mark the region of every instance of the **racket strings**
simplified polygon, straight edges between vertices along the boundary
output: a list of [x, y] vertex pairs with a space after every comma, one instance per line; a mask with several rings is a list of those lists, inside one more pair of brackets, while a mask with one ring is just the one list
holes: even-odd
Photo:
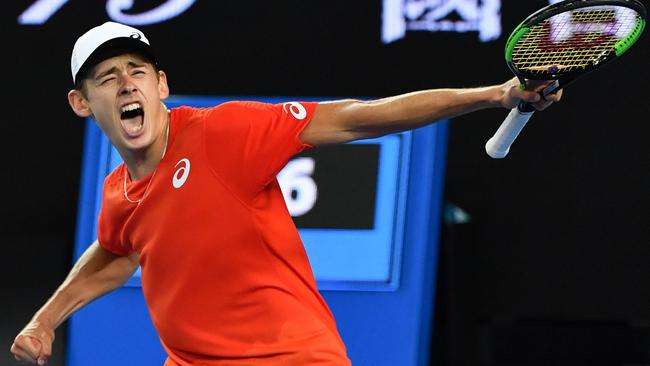
[[541, 75], [554, 75], [571, 72], [591, 66], [596, 65], [607, 58], [613, 51], [618, 42], [634, 35], [634, 31], [641, 17], [636, 11], [625, 7], [607, 6], [581, 8], [572, 12], [562, 13], [549, 18], [531, 27], [519, 40], [514, 47], [512, 53], [512, 61], [521, 71]]

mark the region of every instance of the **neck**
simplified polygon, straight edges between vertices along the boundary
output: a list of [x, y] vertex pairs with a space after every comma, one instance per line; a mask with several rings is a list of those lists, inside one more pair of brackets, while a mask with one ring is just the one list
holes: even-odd
[[128, 172], [132, 181], [138, 180], [150, 174], [155, 170], [165, 154], [168, 142], [169, 136], [170, 117], [169, 113], [165, 113], [165, 122], [161, 132], [150, 146], [142, 150], [134, 151], [128, 151], [120, 154], [125, 162]]

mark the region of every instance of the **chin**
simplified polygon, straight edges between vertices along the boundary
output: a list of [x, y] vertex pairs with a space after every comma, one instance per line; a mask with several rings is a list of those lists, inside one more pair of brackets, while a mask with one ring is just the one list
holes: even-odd
[[135, 138], [127, 137], [124, 142], [124, 146], [129, 150], [136, 151], [140, 151], [145, 150], [152, 145], [153, 139], [145, 133], [145, 134], [139, 136]]

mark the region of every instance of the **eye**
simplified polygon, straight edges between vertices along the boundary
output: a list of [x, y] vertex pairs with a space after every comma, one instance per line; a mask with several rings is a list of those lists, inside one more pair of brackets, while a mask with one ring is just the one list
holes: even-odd
[[109, 77], [107, 78], [106, 78], [100, 81], [100, 85], [106, 85], [110, 82], [116, 79], [114, 78], [116, 77]]
[[138, 75], [145, 74], [145, 71], [141, 69], [137, 69], [132, 72], [132, 75]]

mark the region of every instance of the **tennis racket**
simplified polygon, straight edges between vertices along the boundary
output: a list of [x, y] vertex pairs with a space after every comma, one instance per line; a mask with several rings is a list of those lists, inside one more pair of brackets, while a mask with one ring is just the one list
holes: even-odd
[[[540, 94], [544, 97], [565, 87], [581, 76], [596, 70], [627, 52], [640, 37], [644, 29], [646, 21], [646, 9], [639, 0], [566, 0], [545, 7], [526, 18], [511, 34], [506, 44], [505, 55], [508, 66], [519, 80], [521, 88], [525, 88], [528, 80], [553, 80]], [[521, 101], [509, 114], [493, 136], [486, 142], [486, 152], [493, 158], [502, 158], [507, 155], [512, 144], [533, 114], [535, 110], [531, 104]]]

